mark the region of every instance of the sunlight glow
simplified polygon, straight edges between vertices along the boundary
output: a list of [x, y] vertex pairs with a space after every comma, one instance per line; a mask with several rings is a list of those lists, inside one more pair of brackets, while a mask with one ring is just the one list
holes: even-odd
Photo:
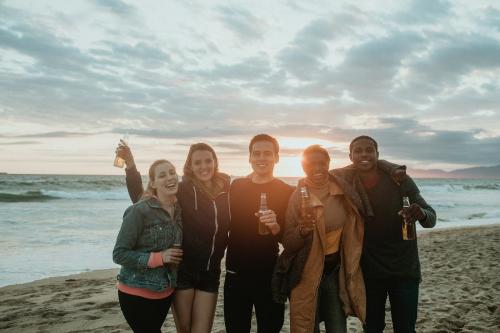
[[291, 137], [277, 137], [280, 144], [280, 161], [276, 166], [275, 171], [275, 175], [279, 177], [303, 177], [304, 175], [301, 164], [302, 156], [302, 151], [310, 145], [318, 144], [327, 149], [335, 145], [332, 141], [322, 139], [307, 137], [299, 137], [295, 138]]
[[292, 156], [280, 157], [280, 161], [275, 167], [275, 171], [274, 173], [276, 177], [304, 177], [305, 175], [302, 169], [301, 162], [301, 156], [299, 155], [297, 156]]
[[284, 149], [288, 150], [293, 149], [302, 150], [311, 145], [318, 144], [326, 148], [331, 147], [334, 143], [331, 141], [322, 139], [306, 137], [277, 137], [280, 145], [280, 149]]

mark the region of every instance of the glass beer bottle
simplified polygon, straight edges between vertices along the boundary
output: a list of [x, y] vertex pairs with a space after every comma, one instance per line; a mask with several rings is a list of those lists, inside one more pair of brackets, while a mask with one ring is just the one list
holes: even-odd
[[[402, 229], [402, 234], [403, 240], [415, 240], [416, 238], [416, 224], [413, 222], [409, 222], [405, 219], [403, 220]], [[404, 198], [403, 196], [403, 210], [409, 208], [410, 204], [409, 197], [405, 196]]]
[[302, 222], [310, 223], [314, 223], [314, 210], [310, 202], [310, 196], [308, 190], [306, 186], [301, 186], [300, 189], [301, 200], [300, 209], [301, 218]]
[[[115, 156], [115, 160], [114, 161], [113, 166], [120, 168], [123, 168], [125, 165], [125, 160], [120, 157], [116, 154]], [[129, 144], [128, 140], [129, 142], [128, 134], [125, 134], [121, 140], [123, 144], [127, 145]]]
[[258, 223], [258, 234], [261, 235], [268, 235], [270, 232], [266, 225], [265, 224], [260, 222], [260, 218], [268, 208], [267, 205], [267, 194], [265, 193], [261, 193], [260, 196], [260, 204], [258, 214], [259, 218]]
[[[172, 264], [171, 262], [170, 267], [172, 271], [177, 271], [178, 269], [179, 264], [173, 263]], [[181, 242], [177, 242], [172, 245], [172, 248], [177, 249], [182, 249], [182, 247], [180, 243]]]

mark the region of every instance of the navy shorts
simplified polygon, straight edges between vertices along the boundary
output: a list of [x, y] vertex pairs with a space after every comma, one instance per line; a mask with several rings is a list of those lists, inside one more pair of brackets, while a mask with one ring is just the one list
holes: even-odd
[[207, 292], [214, 293], [218, 293], [220, 281], [220, 272], [204, 271], [199, 271], [186, 269], [182, 269], [178, 271], [177, 284], [176, 290], [196, 289]]

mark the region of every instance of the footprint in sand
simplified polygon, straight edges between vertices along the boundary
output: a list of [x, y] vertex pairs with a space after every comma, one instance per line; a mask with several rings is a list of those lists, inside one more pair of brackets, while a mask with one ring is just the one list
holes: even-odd
[[109, 301], [111, 302], [106, 302], [98, 305], [97, 308], [100, 309], [106, 309], [118, 307], [118, 302], [116, 301]]
[[101, 319], [101, 317], [96, 315], [85, 315], [84, 318], [90, 320], [94, 320]]

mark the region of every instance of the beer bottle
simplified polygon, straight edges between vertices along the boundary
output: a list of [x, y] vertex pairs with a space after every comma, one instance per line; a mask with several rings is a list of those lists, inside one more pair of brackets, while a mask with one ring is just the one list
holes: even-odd
[[[414, 222], [409, 222], [405, 220], [407, 219], [403, 219], [402, 230], [402, 234], [403, 240], [415, 240], [416, 238], [416, 226]], [[404, 198], [403, 196], [403, 210], [404, 210], [410, 207], [410, 204], [409, 197], [405, 196]]]
[[[173, 263], [172, 264], [171, 262], [170, 267], [172, 271], [177, 271], [178, 269], [179, 264]], [[182, 249], [182, 247], [180, 243], [174, 243], [172, 246], [172, 248], [177, 249]]]
[[261, 193], [260, 196], [260, 205], [258, 213], [259, 217], [258, 224], [258, 234], [261, 235], [268, 235], [270, 232], [266, 225], [265, 224], [260, 222], [260, 218], [268, 208], [267, 205], [267, 194], [265, 193]]
[[301, 222], [304, 223], [314, 223], [314, 210], [311, 204], [309, 192], [306, 186], [301, 186], [300, 188], [301, 202], [300, 206]]
[[[122, 168], [125, 166], [125, 160], [120, 157], [119, 157], [116, 153], [114, 162], [113, 164], [115, 167]], [[129, 140], [128, 133], [123, 136], [123, 138], [119, 141], [121, 141], [120, 145], [122, 144], [126, 146], [130, 145], [129, 144]]]

